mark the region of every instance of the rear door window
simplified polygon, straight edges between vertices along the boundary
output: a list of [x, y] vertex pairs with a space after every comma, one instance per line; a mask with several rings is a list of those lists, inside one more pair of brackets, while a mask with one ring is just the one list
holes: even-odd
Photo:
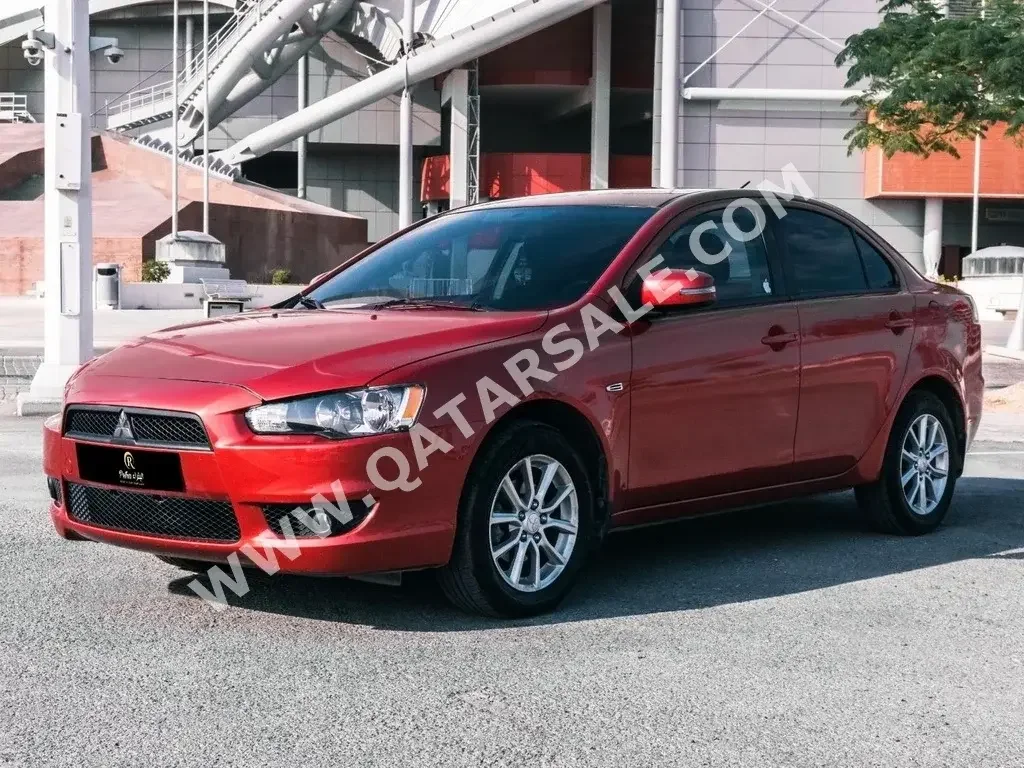
[[858, 233], [856, 240], [859, 252], [863, 263], [868, 285], [871, 290], [891, 290], [897, 288], [899, 284], [893, 268], [884, 256]]
[[828, 216], [804, 209], [790, 208], [778, 223], [777, 229], [783, 244], [793, 293], [800, 296], [831, 295], [864, 292], [868, 289], [868, 282], [851, 229], [841, 222]]

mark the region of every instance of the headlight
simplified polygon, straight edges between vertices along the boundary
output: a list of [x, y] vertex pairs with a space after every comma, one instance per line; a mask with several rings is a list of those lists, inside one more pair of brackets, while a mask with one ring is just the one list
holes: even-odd
[[246, 411], [245, 418], [252, 431], [258, 434], [318, 434], [326, 437], [341, 438], [381, 434], [400, 431], [410, 428], [415, 422], [426, 393], [422, 386], [401, 386], [339, 392], [257, 406]]

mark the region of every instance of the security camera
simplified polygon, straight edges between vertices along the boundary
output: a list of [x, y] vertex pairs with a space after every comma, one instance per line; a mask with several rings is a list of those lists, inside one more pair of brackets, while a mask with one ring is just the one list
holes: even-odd
[[106, 49], [105, 54], [108, 61], [112, 64], [117, 64], [124, 58], [124, 51], [114, 44]]
[[42, 63], [44, 56], [42, 43], [37, 39], [31, 37], [22, 42], [22, 48], [24, 57], [31, 66], [37, 66]]

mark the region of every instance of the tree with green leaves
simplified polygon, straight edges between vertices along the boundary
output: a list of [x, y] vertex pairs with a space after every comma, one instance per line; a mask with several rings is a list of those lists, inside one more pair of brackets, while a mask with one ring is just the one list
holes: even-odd
[[847, 87], [863, 89], [863, 94], [848, 101], [859, 108], [860, 119], [846, 137], [852, 150], [878, 146], [889, 156], [901, 151], [923, 156], [942, 151], [959, 158], [953, 142], [984, 135], [994, 123], [1006, 123], [1008, 135], [1020, 138], [1024, 123], [1024, 0], [968, 0], [967, 8], [949, 18], [937, 0], [889, 0], [880, 7], [883, 17], [878, 26], [850, 37], [836, 60], [837, 66], [849, 65]]

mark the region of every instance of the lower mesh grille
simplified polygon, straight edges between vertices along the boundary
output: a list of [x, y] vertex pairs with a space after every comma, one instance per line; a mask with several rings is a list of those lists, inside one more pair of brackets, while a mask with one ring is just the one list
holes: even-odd
[[68, 483], [69, 514], [75, 519], [83, 523], [130, 532], [179, 538], [234, 542], [240, 538], [237, 520], [230, 502], [164, 496], [131, 491], [120, 491]]
[[[267, 505], [263, 507], [264, 517], [270, 529], [276, 534], [284, 538], [309, 538], [334, 536], [345, 533], [355, 528], [367, 515], [369, 508], [360, 501], [350, 501], [348, 505], [348, 512], [352, 519], [347, 519], [344, 510], [334, 505], [335, 514], [329, 505], [320, 510], [308, 504], [300, 505]], [[326, 514], [326, 526], [316, 530], [307, 525], [304, 520], [316, 521], [315, 515], [320, 511]]]

